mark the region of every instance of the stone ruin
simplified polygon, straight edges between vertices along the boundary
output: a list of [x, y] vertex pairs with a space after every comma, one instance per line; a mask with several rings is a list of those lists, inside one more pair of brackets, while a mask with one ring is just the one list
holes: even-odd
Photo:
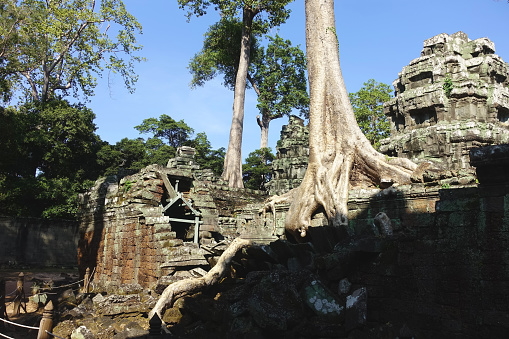
[[302, 181], [307, 168], [309, 153], [309, 131], [308, 127], [304, 125], [304, 120], [294, 116], [290, 116], [288, 125], [284, 125], [280, 134], [280, 138], [276, 148], [277, 151], [276, 158], [272, 163], [272, 179], [266, 186], [270, 195], [279, 195], [285, 193], [294, 188], [298, 187]]
[[424, 41], [424, 47], [419, 58], [413, 60], [399, 73], [399, 77], [394, 81], [395, 97], [384, 105], [384, 112], [389, 119], [391, 127], [391, 136], [381, 141], [380, 151], [390, 156], [405, 157], [418, 162], [428, 160], [443, 164], [443, 168], [452, 169], [470, 168], [468, 155], [470, 148], [509, 142], [509, 66], [495, 52], [495, 44], [487, 38], [471, 40], [462, 31], [451, 35], [443, 33]]
[[222, 240], [234, 238], [242, 234], [246, 237], [273, 240], [269, 226], [245, 229], [258, 215], [259, 204], [250, 209], [245, 207], [250, 203], [262, 200], [267, 193], [248, 189], [233, 189], [207, 169], [200, 169], [194, 159], [195, 149], [188, 147], [180, 147], [176, 158], [168, 160], [168, 166], [151, 165], [134, 174], [120, 178], [113, 176], [98, 180], [93, 188], [80, 196], [80, 237], [78, 253], [78, 264], [82, 275], [87, 267], [96, 267], [96, 282], [111, 290], [123, 284], [137, 284], [144, 288], [154, 285], [160, 277], [183, 268], [209, 266], [208, 259], [225, 246]]
[[[283, 203], [266, 215], [259, 212], [267, 193], [257, 191], [232, 189], [210, 171], [196, 165], [192, 148], [182, 148], [175, 159], [170, 160], [167, 167], [152, 165], [131, 176], [105, 178], [81, 198], [79, 260], [80, 270], [95, 266], [94, 291], [130, 294], [132, 290], [151, 289], [150, 296], [159, 294], [165, 286], [183, 278], [202, 276], [216, 261], [229, 239], [239, 236], [250, 238], [266, 245], [247, 250], [235, 262], [236, 278], [193, 297], [179, 299], [164, 315], [164, 321], [183, 337], [209, 337], [211, 333], [241, 337], [251, 335], [285, 337], [452, 337], [481, 338], [502, 337], [509, 332], [509, 302], [506, 291], [509, 286], [509, 266], [504, 258], [509, 258], [509, 187], [505, 170], [509, 163], [509, 150], [505, 145], [471, 151], [472, 165], [478, 168], [478, 177], [465, 170], [424, 173], [425, 181], [383, 189], [356, 189], [349, 192], [349, 226], [340, 230], [328, 227], [325, 215], [319, 211], [313, 219], [306, 243], [292, 244], [284, 240], [284, 222], [289, 205]], [[426, 41], [422, 57], [403, 69], [396, 97], [385, 107], [395, 135], [383, 143], [388, 154], [441, 162], [450, 169], [468, 168], [467, 151], [475, 146], [506, 141], [507, 131], [507, 66], [494, 53], [493, 43], [486, 39], [471, 41], [461, 32], [451, 36], [440, 35]], [[277, 158], [273, 163], [274, 178], [268, 185], [271, 194], [281, 194], [299, 185], [305, 173], [308, 151], [308, 132], [302, 120], [293, 116], [281, 133]], [[449, 77], [453, 86], [448, 98], [443, 83]]]

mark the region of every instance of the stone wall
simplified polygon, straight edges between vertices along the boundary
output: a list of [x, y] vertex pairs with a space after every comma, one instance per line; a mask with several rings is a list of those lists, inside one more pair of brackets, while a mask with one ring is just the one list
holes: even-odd
[[463, 31], [450, 35], [443, 33], [424, 41], [424, 47], [419, 58], [413, 60], [399, 73], [399, 77], [394, 81], [395, 97], [384, 105], [384, 112], [389, 119], [391, 126], [391, 137], [381, 141], [381, 152], [392, 156], [405, 157], [415, 161], [430, 160], [441, 163], [448, 169], [469, 168], [468, 152], [471, 148], [509, 142], [509, 66], [495, 52], [494, 43], [485, 37], [471, 41]]
[[396, 331], [395, 335], [402, 335], [401, 330], [414, 337], [431, 338], [486, 338], [505, 337], [509, 332], [509, 298], [507, 292], [509, 285], [509, 185], [486, 186], [482, 184], [478, 186], [443, 189], [439, 187], [405, 190], [395, 190], [384, 197], [378, 196], [368, 199], [359, 197], [351, 199], [350, 212], [357, 217], [351, 222], [360, 229], [370, 226], [375, 214], [382, 210], [391, 218], [395, 236], [367, 241], [350, 254], [357, 259], [341, 264], [352, 268], [347, 277], [353, 285], [366, 287], [368, 294], [368, 310], [367, 321], [373, 324], [391, 324]]
[[0, 217], [0, 266], [9, 266], [52, 267], [73, 267], [77, 265], [76, 251], [79, 233], [78, 230], [78, 223], [74, 221], [62, 220], [48, 220], [32, 218], [12, 217]]
[[[489, 338], [502, 337], [509, 332], [509, 264], [509, 183], [491, 183], [497, 176], [487, 173], [478, 184], [469, 171], [457, 171], [458, 177], [438, 176], [432, 181], [379, 189], [361, 189], [349, 191], [349, 226], [344, 229], [332, 229], [321, 211], [314, 216], [308, 239], [316, 253], [321, 253], [315, 269], [333, 291], [346, 278], [353, 284], [351, 290], [364, 288], [367, 292], [367, 326], [372, 331], [383, 331], [373, 337], [427, 337]], [[83, 197], [84, 210], [81, 224], [80, 265], [96, 267], [95, 282], [113, 285], [138, 283], [144, 287], [153, 287], [159, 278], [184, 266], [208, 266], [204, 250], [209, 244], [202, 239], [221, 240], [215, 236], [235, 237], [243, 234], [255, 239], [260, 236], [284, 235], [284, 221], [288, 208], [287, 204], [277, 206], [275, 216], [270, 212], [264, 216], [260, 211], [262, 195], [255, 192], [229, 189], [204, 172], [150, 166], [138, 174], [118, 180], [98, 182], [95, 189]], [[177, 177], [195, 206], [204, 212], [202, 225], [211, 227], [200, 238], [201, 246], [179, 237], [172, 224], [161, 209], [166, 197], [161, 173], [166, 174], [172, 183]], [[484, 161], [485, 156], [479, 156], [475, 166], [503, 169], [509, 165], [509, 151], [498, 145], [491, 153], [492, 161]], [[374, 221], [379, 212], [384, 212], [390, 221], [390, 233], [383, 232]], [[179, 277], [175, 272], [165, 280], [170, 283]], [[191, 179], [190, 184], [182, 184]]]
[[[204, 246], [216, 244], [226, 238], [234, 238], [246, 231], [246, 225], [250, 224], [248, 233], [255, 237], [267, 233], [263, 227], [257, 232], [252, 213], [241, 213], [245, 205], [265, 199], [265, 194], [259, 191], [235, 189], [229, 187], [209, 170], [202, 170], [192, 161], [192, 155], [182, 154], [168, 162], [170, 167], [155, 165], [148, 166], [137, 173], [123, 178], [111, 177], [98, 180], [92, 189], [80, 197], [80, 239], [78, 253], [79, 268], [82, 275], [87, 267], [95, 268], [95, 281], [103, 285], [118, 286], [122, 284], [138, 284], [144, 287], [153, 287], [158, 278], [162, 276], [161, 267], [171, 261], [173, 265], [181, 265], [175, 261], [185, 262], [191, 259], [195, 262], [206, 262]], [[198, 243], [194, 243], [195, 225], [196, 217], [199, 221]], [[173, 199], [175, 193], [180, 193], [182, 198]], [[176, 202], [166, 209], [170, 202]]]

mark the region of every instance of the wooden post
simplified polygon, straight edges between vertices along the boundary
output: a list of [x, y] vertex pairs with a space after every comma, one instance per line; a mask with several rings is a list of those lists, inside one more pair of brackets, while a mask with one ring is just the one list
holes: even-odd
[[52, 331], [53, 320], [52, 322], [53, 315], [53, 304], [51, 299], [45, 307], [43, 312], [43, 316], [40, 322], [39, 330], [38, 334], [37, 339], [50, 339], [51, 337], [49, 333], [46, 333]]
[[[8, 320], [8, 318], [6, 310], [5, 300], [6, 292], [5, 287], [6, 289], [6, 284], [4, 279], [0, 279], [0, 318]], [[3, 321], [0, 321], [0, 329], [1, 329], [5, 328], [4, 323]]]
[[150, 325], [148, 339], [153, 339], [162, 338], [162, 322], [157, 313], [155, 313], [151, 319], [149, 321], [149, 327]]
[[17, 317], [20, 313], [20, 309], [23, 308], [25, 312], [26, 313], [27, 313], [26, 308], [23, 304], [25, 298], [24, 287], [24, 275], [22, 271], [18, 276], [16, 293], [14, 301], [14, 313]]
[[86, 269], [84, 280], [83, 292], [85, 293], [89, 293], [90, 277], [90, 269], [88, 266]]
[[194, 238], [194, 243], [198, 244], [199, 242], [199, 216], [195, 216], [195, 221]]

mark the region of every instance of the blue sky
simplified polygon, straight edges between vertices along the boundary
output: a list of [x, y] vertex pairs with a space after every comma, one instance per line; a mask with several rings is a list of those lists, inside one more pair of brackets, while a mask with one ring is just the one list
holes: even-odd
[[[146, 62], [137, 65], [136, 71], [139, 76], [134, 95], [127, 92], [120, 77], [104, 75], [88, 105], [96, 115], [97, 132], [103, 140], [113, 144], [125, 137], [132, 138], [145, 137], [133, 128], [145, 119], [166, 114], [177, 120], [182, 119], [197, 132], [205, 132], [214, 148], [227, 147], [232, 114], [233, 92], [223, 87], [221, 77], [207, 83], [203, 87], [191, 90], [188, 85], [191, 79], [187, 66], [190, 58], [202, 48], [203, 35], [211, 24], [218, 20], [218, 15], [212, 10], [204, 17], [194, 18], [188, 23], [176, 0], [123, 0], [128, 10], [143, 25], [143, 34], [138, 38], [144, 47], [141, 54], [147, 58]], [[336, 27], [340, 44], [340, 59], [347, 90], [353, 92], [359, 90], [364, 82], [371, 78], [391, 85], [405, 65], [420, 55], [423, 41], [437, 34], [463, 31], [472, 39], [488, 37], [495, 43], [496, 51], [505, 61], [509, 62], [509, 4], [504, 0], [432, 0], [424, 1], [402, 0], [335, 1]], [[243, 158], [260, 146], [260, 131], [256, 121], [256, 95], [253, 90], [246, 90], [243, 145], [242, 150]], [[297, 0], [289, 6], [293, 12], [285, 25], [271, 32], [291, 41], [305, 50], [305, 35], [304, 0]], [[282, 125], [288, 122], [286, 118], [270, 122], [269, 146], [274, 150]]]

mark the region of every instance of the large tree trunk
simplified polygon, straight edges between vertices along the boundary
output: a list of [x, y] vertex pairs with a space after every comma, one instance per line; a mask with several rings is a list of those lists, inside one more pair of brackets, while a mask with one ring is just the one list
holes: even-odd
[[407, 160], [394, 158], [390, 159], [375, 151], [358, 126], [353, 111], [341, 73], [338, 49], [338, 39], [335, 33], [334, 0], [306, 0], [306, 39], [309, 83], [310, 89], [310, 142], [309, 164], [301, 186], [292, 194], [293, 198], [286, 220], [286, 229], [292, 233], [305, 236], [313, 214], [321, 206], [326, 212], [330, 225], [337, 226], [347, 224], [347, 206], [348, 192], [351, 184], [359, 185], [368, 184], [377, 185], [384, 179], [391, 179], [398, 183], [409, 182], [412, 171], [418, 166]]
[[224, 163], [224, 168], [222, 176], [224, 180], [228, 181], [230, 187], [243, 188], [242, 171], [242, 156], [241, 152], [244, 112], [244, 107], [246, 83], [249, 65], [250, 51], [250, 43], [253, 18], [257, 13], [248, 8], [244, 8], [243, 13], [243, 25], [241, 47], [241, 51], [234, 92], [233, 114], [228, 147]]
[[267, 148], [268, 146], [268, 137], [269, 125], [271, 120], [268, 116], [268, 114], [262, 114], [261, 119], [259, 115], [257, 117], [257, 122], [260, 128], [261, 132], [261, 137], [260, 148]]

